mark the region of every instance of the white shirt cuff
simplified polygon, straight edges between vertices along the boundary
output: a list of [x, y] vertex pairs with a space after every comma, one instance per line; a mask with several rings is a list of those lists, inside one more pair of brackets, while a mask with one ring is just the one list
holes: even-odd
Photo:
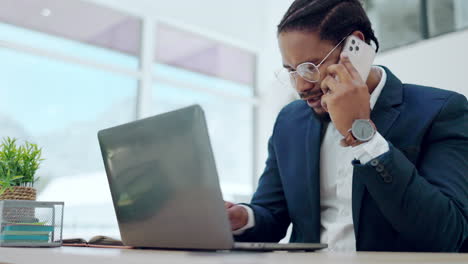
[[356, 159], [360, 160], [361, 164], [365, 164], [371, 160], [389, 151], [389, 147], [388, 143], [385, 139], [381, 134], [377, 132], [371, 140], [359, 145], [352, 148], [354, 156]]
[[238, 205], [243, 207], [247, 210], [248, 216], [248, 220], [246, 225], [236, 230], [232, 231], [232, 234], [235, 235], [241, 235], [245, 232], [244, 231], [255, 226], [255, 219], [253, 210], [248, 206], [240, 204], [241, 205]]

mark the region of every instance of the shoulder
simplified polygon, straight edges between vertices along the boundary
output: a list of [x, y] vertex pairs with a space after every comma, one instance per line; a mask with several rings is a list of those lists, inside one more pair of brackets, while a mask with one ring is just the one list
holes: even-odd
[[468, 131], [465, 126], [468, 122], [468, 102], [465, 96], [456, 92], [446, 90], [437, 88], [410, 84], [404, 84], [404, 106], [405, 114], [415, 113], [413, 119], [417, 117], [417, 120], [412, 120], [416, 122], [421, 120], [425, 120], [429, 121], [432, 133], [444, 133], [442, 134], [452, 133], [456, 134], [466, 138], [468, 135]]
[[459, 111], [463, 109], [466, 111], [467, 104], [467, 100], [465, 96], [456, 92], [433, 87], [411, 84], [403, 84], [403, 101], [405, 105], [409, 108], [417, 109], [421, 112], [422, 111], [426, 111], [433, 112], [434, 114], [442, 112], [447, 109], [452, 109], [456, 111]]
[[285, 134], [290, 135], [297, 133], [301, 133], [305, 131], [307, 127], [311, 120], [314, 120], [313, 110], [309, 107], [305, 101], [301, 100], [295, 100], [282, 108], [277, 117], [273, 130], [273, 135], [280, 136]]
[[445, 101], [451, 98], [454, 98], [460, 100], [467, 100], [464, 96], [456, 92], [442, 89], [433, 87], [419, 85], [411, 84], [403, 84], [404, 99], [424, 101], [426, 102], [432, 100]]
[[279, 113], [277, 118], [277, 122], [290, 121], [297, 119], [301, 119], [309, 117], [312, 113], [310, 108], [305, 101], [301, 100], [296, 100], [292, 102], [283, 107]]

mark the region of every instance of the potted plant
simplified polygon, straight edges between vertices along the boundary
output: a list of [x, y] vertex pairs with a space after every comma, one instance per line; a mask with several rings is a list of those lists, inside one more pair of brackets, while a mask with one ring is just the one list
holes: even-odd
[[34, 175], [38, 169], [40, 164], [43, 159], [41, 159], [42, 149], [35, 144], [26, 141], [24, 145], [17, 144], [17, 139], [8, 137], [4, 138], [0, 148], [0, 200], [36, 200], [36, 191], [33, 184], [39, 179]]

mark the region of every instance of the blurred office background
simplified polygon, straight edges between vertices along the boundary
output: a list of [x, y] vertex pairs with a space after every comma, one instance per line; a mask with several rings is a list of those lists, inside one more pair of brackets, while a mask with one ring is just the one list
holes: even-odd
[[[292, 0], [246, 0], [228, 1], [206, 0], [195, 1], [183, 0], [164, 1], [160, 0], [0, 0], [0, 137], [9, 136], [38, 143], [43, 149], [44, 162], [38, 174], [42, 178], [37, 186], [40, 200], [65, 201], [64, 237], [89, 237], [98, 234], [120, 237], [96, 135], [98, 130], [196, 103], [205, 109], [224, 199], [237, 202], [248, 201], [255, 187], [267, 155], [266, 147], [276, 115], [283, 105], [294, 99], [293, 91], [278, 84], [273, 73], [282, 65], [276, 42], [276, 26]], [[383, 47], [375, 63], [386, 65], [404, 81], [435, 86], [468, 94], [466, 62], [468, 58], [468, 0], [365, 0], [365, 5]]]

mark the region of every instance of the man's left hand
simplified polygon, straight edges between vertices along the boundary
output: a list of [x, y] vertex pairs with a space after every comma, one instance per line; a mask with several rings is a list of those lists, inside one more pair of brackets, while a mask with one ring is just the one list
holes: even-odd
[[[365, 82], [360, 76], [358, 72], [347, 56], [341, 55], [340, 63], [332, 65], [327, 68], [327, 77], [321, 82], [321, 88], [324, 94], [321, 99], [323, 107], [330, 115], [332, 121], [339, 132], [344, 136], [346, 136], [355, 119], [370, 119], [370, 96], [368, 87]], [[336, 75], [339, 79], [335, 78]]]

